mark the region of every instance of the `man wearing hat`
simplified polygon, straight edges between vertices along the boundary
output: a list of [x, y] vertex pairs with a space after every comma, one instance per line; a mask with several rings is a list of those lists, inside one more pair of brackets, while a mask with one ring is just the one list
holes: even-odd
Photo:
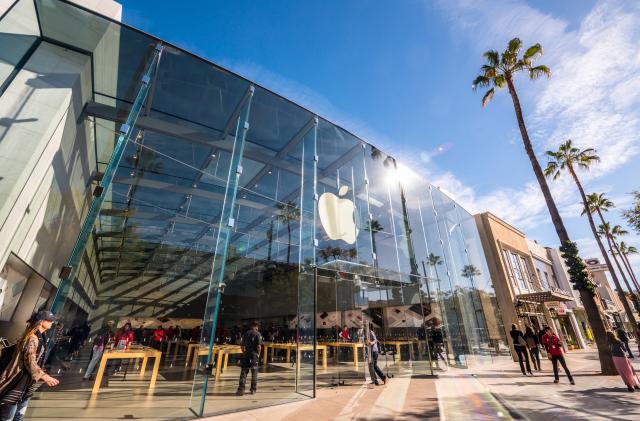
[[55, 386], [60, 382], [46, 373], [43, 368], [45, 359], [45, 352], [44, 333], [49, 330], [57, 319], [51, 312], [43, 310], [34, 314], [30, 320], [25, 333], [17, 344], [12, 360], [0, 375], [0, 421], [21, 421], [26, 413], [28, 402], [38, 385], [37, 381], [42, 381], [50, 387]]

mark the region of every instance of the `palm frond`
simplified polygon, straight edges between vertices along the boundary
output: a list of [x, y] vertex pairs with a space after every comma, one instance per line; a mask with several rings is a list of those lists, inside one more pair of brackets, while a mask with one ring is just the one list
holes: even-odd
[[501, 75], [496, 76], [493, 80], [494, 86], [495, 86], [501, 89], [505, 87], [506, 85], [506, 80], [505, 76], [501, 74]]
[[522, 46], [522, 41], [518, 38], [516, 37], [509, 41], [507, 51], [513, 55], [517, 55]]
[[529, 68], [529, 75], [530, 79], [534, 80], [540, 78], [538, 77], [545, 76], [550, 77], [551, 75], [551, 71], [547, 66], [543, 65], [539, 65], [539, 66]]
[[542, 44], [536, 43], [527, 49], [524, 54], [523, 57], [524, 60], [529, 63], [534, 60], [539, 56], [543, 55], [543, 49], [541, 45]]
[[490, 51], [486, 51], [483, 55], [484, 59], [485, 57], [490, 66], [494, 67], [498, 67], [500, 63], [500, 60], [498, 51], [494, 50], [488, 50]]
[[490, 88], [485, 94], [482, 99], [482, 107], [484, 108], [493, 98], [495, 90], [495, 88]]
[[[559, 168], [559, 164], [555, 160], [551, 160], [547, 163], [547, 167], [544, 169], [544, 173], [546, 177], [553, 177], [553, 179], [557, 179], [559, 177], [560, 173]], [[547, 155], [550, 155], [550, 152], [548, 150]]]
[[476, 77], [472, 83], [472, 89], [475, 91], [479, 87], [487, 87], [491, 84], [491, 79], [483, 75], [480, 75]]
[[496, 67], [485, 64], [481, 66], [482, 73], [485, 77], [490, 78], [494, 78], [498, 74], [498, 70]]

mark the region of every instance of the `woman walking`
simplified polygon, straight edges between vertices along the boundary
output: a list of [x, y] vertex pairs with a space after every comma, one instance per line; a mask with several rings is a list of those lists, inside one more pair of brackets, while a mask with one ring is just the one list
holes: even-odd
[[559, 376], [558, 363], [561, 364], [571, 384], [575, 386], [575, 382], [568, 368], [565, 360], [561, 342], [559, 337], [552, 331], [550, 327], [545, 327], [545, 333], [542, 338], [542, 343], [551, 357], [554, 375], [554, 383], [559, 383]]
[[48, 311], [40, 311], [33, 316], [22, 338], [18, 343], [13, 357], [10, 363], [0, 375], [0, 421], [21, 421], [25, 414], [29, 400], [37, 387], [37, 381], [43, 381], [50, 387], [58, 385], [59, 381], [45, 373], [43, 368], [46, 356], [43, 334], [50, 329], [56, 317]]
[[626, 350], [625, 345], [613, 331], [607, 331], [607, 336], [612, 354], [612, 358], [618, 372], [630, 392], [635, 392], [635, 390], [640, 390], [640, 382], [629, 360], [626, 355]]
[[531, 358], [535, 371], [541, 371], [541, 366], [539, 352], [540, 354], [539, 348], [540, 344], [538, 336], [532, 329], [530, 326], [526, 326], [524, 337], [531, 356]]
[[[527, 348], [527, 343], [522, 332], [523, 331], [518, 330], [515, 324], [512, 324], [510, 335], [513, 341], [515, 351], [518, 357], [518, 360], [522, 374], [526, 376], [528, 374], [533, 375], [531, 370], [530, 365]], [[525, 370], [525, 363], [526, 365], [526, 373]]]

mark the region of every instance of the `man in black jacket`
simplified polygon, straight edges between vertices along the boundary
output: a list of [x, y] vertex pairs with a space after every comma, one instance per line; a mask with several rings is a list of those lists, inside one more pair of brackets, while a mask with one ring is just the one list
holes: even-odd
[[255, 395], [257, 388], [258, 366], [263, 341], [260, 333], [259, 332], [259, 325], [257, 322], [253, 322], [242, 338], [242, 348], [243, 354], [241, 364], [241, 372], [238, 389], [237, 389], [236, 395], [241, 397], [244, 393], [247, 376], [249, 371], [251, 371], [251, 386], [250, 393]]

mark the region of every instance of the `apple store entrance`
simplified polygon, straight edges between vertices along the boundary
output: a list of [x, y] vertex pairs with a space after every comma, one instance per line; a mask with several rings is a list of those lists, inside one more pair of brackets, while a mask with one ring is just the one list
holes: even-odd
[[[362, 384], [368, 376], [368, 338], [378, 338], [378, 366], [386, 376], [429, 375], [439, 370], [470, 365], [469, 356], [490, 355], [503, 341], [495, 313], [495, 298], [473, 217], [446, 195], [372, 145], [309, 110], [189, 52], [64, 0], [21, 0], [0, 22], [31, 20], [34, 32], [42, 36], [37, 53], [74, 68], [80, 82], [74, 110], [65, 126], [65, 151], [78, 162], [64, 171], [65, 195], [82, 212], [72, 218], [51, 198], [49, 221], [64, 221], [64, 241], [70, 257], [42, 255], [39, 260], [65, 260], [52, 310], [63, 318], [54, 332], [59, 340], [47, 361], [47, 371], [59, 373], [60, 386], [42, 389], [30, 405], [29, 418], [48, 418], [161, 417], [176, 418], [235, 411], [313, 397], [318, 387]], [[251, 373], [246, 382], [247, 397], [235, 395], [240, 383], [243, 335], [255, 320], [264, 341], [257, 371], [257, 394], [250, 395]], [[45, 82], [50, 72], [57, 78], [61, 69], [40, 69], [44, 59], [33, 59], [22, 70]]]

